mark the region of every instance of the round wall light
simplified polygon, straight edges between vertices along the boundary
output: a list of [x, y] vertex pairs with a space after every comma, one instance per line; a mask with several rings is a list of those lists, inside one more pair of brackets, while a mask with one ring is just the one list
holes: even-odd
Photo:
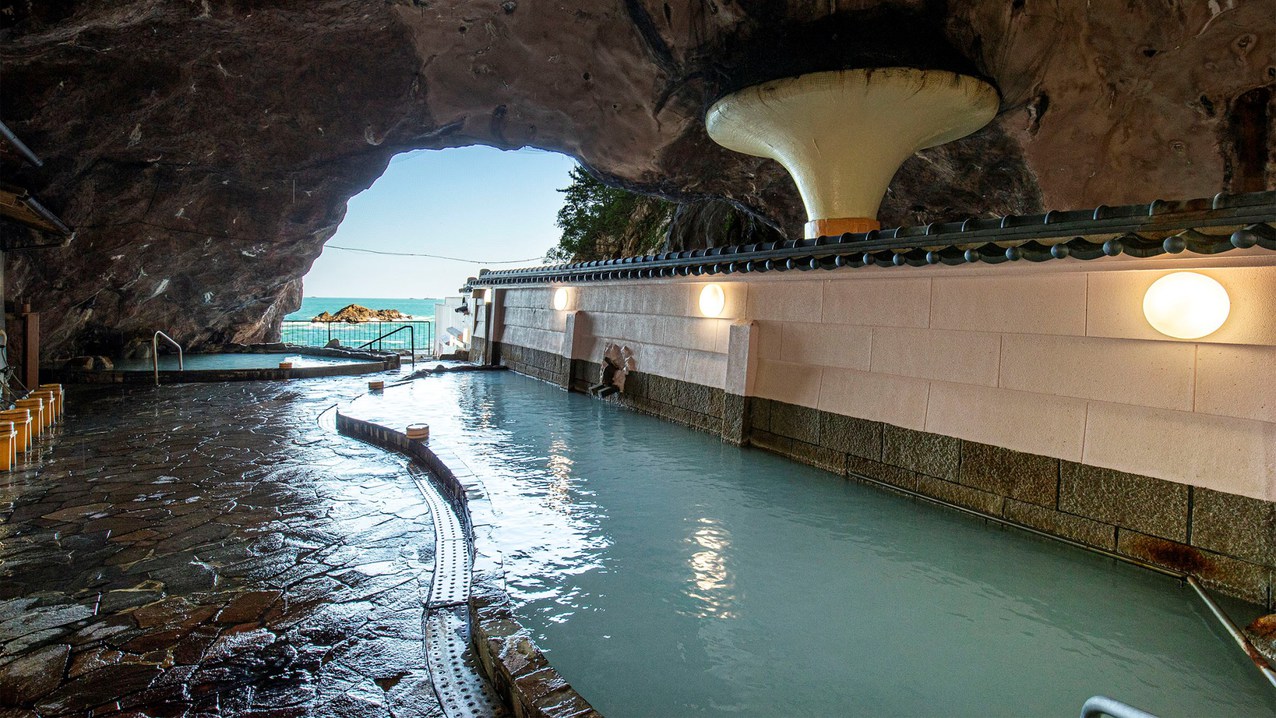
[[1226, 320], [1230, 311], [1230, 300], [1226, 289], [1217, 281], [1204, 275], [1192, 272], [1179, 272], [1161, 277], [1150, 286], [1144, 297], [1143, 308], [1145, 316], [1153, 328], [1166, 335], [1181, 339], [1194, 339], [1204, 337], [1219, 329]]
[[725, 306], [725, 295], [723, 290], [719, 285], [713, 284], [709, 284], [702, 289], [699, 299], [699, 307], [703, 316], [708, 317], [716, 317], [720, 316]]
[[562, 311], [566, 309], [569, 303], [570, 295], [570, 290], [566, 287], [560, 287], [554, 292], [552, 302], [553, 308], [557, 311]]

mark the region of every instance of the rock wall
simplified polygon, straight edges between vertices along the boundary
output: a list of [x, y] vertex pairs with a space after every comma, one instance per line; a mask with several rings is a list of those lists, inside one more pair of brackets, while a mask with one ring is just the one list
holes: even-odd
[[649, 0], [480, 1], [220, 0], [5, 0], [0, 2], [3, 120], [47, 162], [5, 178], [30, 188], [78, 231], [68, 248], [8, 253], [7, 298], [27, 297], [43, 315], [45, 358], [117, 350], [161, 327], [193, 346], [271, 339], [282, 316], [299, 305], [301, 279], [344, 214], [346, 200], [371, 184], [397, 152], [481, 143], [506, 148], [530, 145], [571, 154], [619, 185], [686, 201], [721, 197], [796, 235], [804, 218], [793, 185], [778, 164], [730, 153], [709, 142], [700, 120], [707, 105], [727, 90], [773, 76], [838, 67], [901, 64], [959, 69], [989, 78], [1002, 92], [1003, 110], [993, 125], [965, 140], [916, 155], [899, 172], [882, 207], [884, 224], [1143, 201], [1273, 187], [1276, 26], [1270, 0], [1044, 2], [1040, 0], [894, 0], [653, 2]]

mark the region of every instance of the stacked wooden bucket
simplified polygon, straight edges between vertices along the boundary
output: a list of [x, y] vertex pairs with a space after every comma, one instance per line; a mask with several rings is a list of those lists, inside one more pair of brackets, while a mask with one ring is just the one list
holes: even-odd
[[64, 414], [64, 393], [60, 384], [44, 384], [13, 402], [13, 408], [0, 410], [0, 470], [11, 470], [17, 463], [18, 455], [28, 452], [32, 448], [34, 437], [47, 433]]

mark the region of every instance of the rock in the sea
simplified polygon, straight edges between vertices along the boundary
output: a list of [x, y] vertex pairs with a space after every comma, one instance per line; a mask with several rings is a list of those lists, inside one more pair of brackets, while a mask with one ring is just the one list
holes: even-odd
[[372, 309], [356, 304], [351, 304], [339, 310], [335, 315], [325, 311], [311, 319], [312, 322], [340, 322], [355, 323], [373, 321], [391, 321], [409, 318], [397, 309]]
[[985, 77], [1001, 92], [1001, 113], [988, 127], [963, 140], [919, 153], [897, 172], [879, 214], [885, 226], [1276, 188], [1276, 19], [1269, 2], [1009, 2], [993, 0], [748, 3], [564, 0], [532, 12], [527, 3], [315, 0], [305, 3], [60, 0], [10, 3], [0, 15], [0, 61], [4, 68], [4, 121], [45, 161], [43, 167], [4, 167], [5, 182], [25, 186], [78, 231], [70, 246], [7, 254], [6, 296], [27, 298], [42, 313], [46, 359], [85, 352], [114, 353], [132, 337], [147, 337], [159, 326], [191, 349], [277, 338], [282, 318], [300, 304], [301, 280], [344, 216], [348, 199], [372, 184], [396, 153], [480, 144], [504, 148], [531, 146], [570, 154], [616, 185], [684, 201], [724, 199], [794, 237], [805, 218], [793, 182], [776, 162], [732, 153], [708, 140], [703, 112], [722, 93], [770, 79], [819, 70], [896, 65], [957, 70]]

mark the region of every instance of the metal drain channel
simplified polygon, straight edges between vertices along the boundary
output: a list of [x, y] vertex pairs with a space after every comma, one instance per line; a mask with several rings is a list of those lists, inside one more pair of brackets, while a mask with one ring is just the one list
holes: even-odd
[[504, 718], [510, 714], [488, 683], [480, 678], [480, 669], [470, 640], [469, 625], [465, 615], [467, 608], [457, 607], [431, 609], [427, 614], [425, 628], [428, 665], [435, 690], [445, 714], [450, 718], [474, 718], [495, 717]]
[[421, 475], [416, 471], [411, 471], [412, 477], [417, 484], [434, 518], [436, 540], [435, 555], [435, 569], [426, 606], [431, 609], [465, 604], [469, 596], [471, 568], [468, 543], [460, 522], [451, 506], [434, 487], [429, 478]]
[[426, 604], [425, 627], [425, 645], [428, 666], [435, 692], [448, 718], [506, 717], [510, 715], [502, 701], [483, 678], [471, 641], [467, 612], [470, 587], [471, 565], [468, 543], [460, 521], [451, 506], [434, 486], [430, 478], [409, 466], [409, 471], [431, 511], [435, 527], [435, 568]]

